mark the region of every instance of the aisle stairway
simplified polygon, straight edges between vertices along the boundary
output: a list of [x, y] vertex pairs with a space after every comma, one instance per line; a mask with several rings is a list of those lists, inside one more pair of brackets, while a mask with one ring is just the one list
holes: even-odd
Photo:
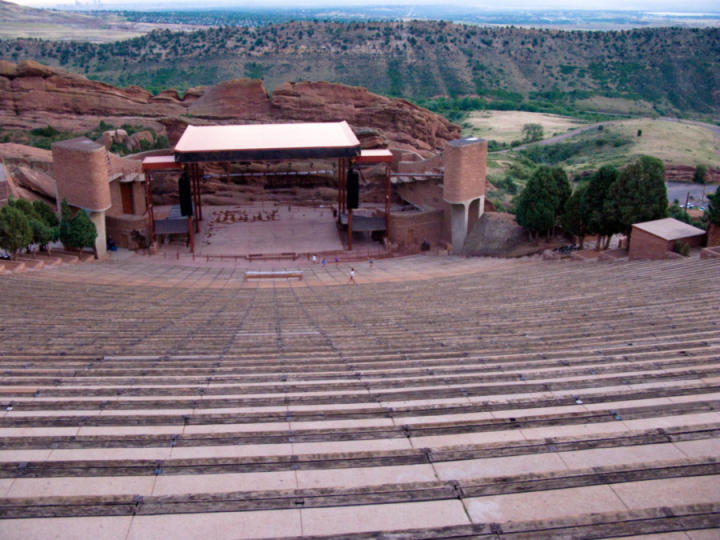
[[[711, 260], [586, 264], [569, 262], [418, 259], [377, 261], [372, 284], [324, 286], [318, 281], [246, 284], [238, 271], [104, 263], [0, 277], [0, 405], [0, 538], [218, 538], [320, 536], [375, 539], [382, 530], [390, 538], [563, 538], [651, 535], [656, 538], [719, 538], [720, 530], [720, 262]], [[348, 269], [337, 268], [336, 284]]]

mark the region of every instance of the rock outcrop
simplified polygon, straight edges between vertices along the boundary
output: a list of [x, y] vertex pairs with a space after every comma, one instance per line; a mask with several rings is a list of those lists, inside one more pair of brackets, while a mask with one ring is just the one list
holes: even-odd
[[100, 121], [119, 126], [125, 123], [145, 126], [167, 136], [172, 144], [186, 124], [328, 121], [346, 120], [358, 131], [370, 129], [374, 135], [362, 142], [370, 147], [385, 141], [392, 147], [430, 152], [442, 149], [446, 141], [458, 138], [461, 129], [438, 115], [403, 100], [385, 98], [371, 93], [364, 88], [320, 82], [286, 83], [275, 89], [271, 98], [260, 80], [234, 79], [214, 86], [194, 88], [187, 91], [182, 98], [173, 90], [167, 90], [155, 96], [140, 87], [118, 88], [62, 70], [27, 61], [18, 65], [0, 60], [0, 123], [6, 129], [29, 129], [51, 125], [60, 130], [81, 132], [96, 128]]
[[462, 254], [472, 256], [505, 256], [527, 241], [527, 234], [522, 227], [518, 225], [511, 214], [493, 212], [484, 213], [471, 230], [466, 239]]
[[[695, 168], [690, 166], [676, 165], [666, 165], [665, 170], [665, 177], [667, 181], [683, 181], [692, 182], [695, 172]], [[720, 169], [708, 168], [706, 172], [706, 183], [720, 183]]]

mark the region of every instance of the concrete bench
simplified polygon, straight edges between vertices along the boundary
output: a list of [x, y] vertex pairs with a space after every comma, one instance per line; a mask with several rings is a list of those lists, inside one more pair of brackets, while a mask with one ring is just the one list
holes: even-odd
[[299, 280], [303, 279], [303, 270], [280, 270], [276, 271], [270, 270], [264, 271], [245, 271], [245, 280], [254, 279], [283, 279], [296, 278]]

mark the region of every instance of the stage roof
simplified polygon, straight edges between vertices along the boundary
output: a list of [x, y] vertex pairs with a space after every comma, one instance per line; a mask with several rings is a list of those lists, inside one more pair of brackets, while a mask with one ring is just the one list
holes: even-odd
[[243, 125], [188, 126], [174, 149], [175, 161], [181, 163], [221, 161], [264, 160], [353, 157], [361, 155], [360, 143], [348, 124], [343, 121], [330, 123], [263, 124]]

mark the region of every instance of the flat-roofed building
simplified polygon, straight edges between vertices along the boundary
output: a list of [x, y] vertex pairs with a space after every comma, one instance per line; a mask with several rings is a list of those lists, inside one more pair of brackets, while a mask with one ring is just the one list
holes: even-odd
[[629, 259], [663, 259], [667, 257], [668, 252], [672, 251], [675, 242], [687, 243], [691, 248], [700, 246], [706, 231], [672, 218], [662, 219], [639, 223], [633, 225], [629, 250]]

